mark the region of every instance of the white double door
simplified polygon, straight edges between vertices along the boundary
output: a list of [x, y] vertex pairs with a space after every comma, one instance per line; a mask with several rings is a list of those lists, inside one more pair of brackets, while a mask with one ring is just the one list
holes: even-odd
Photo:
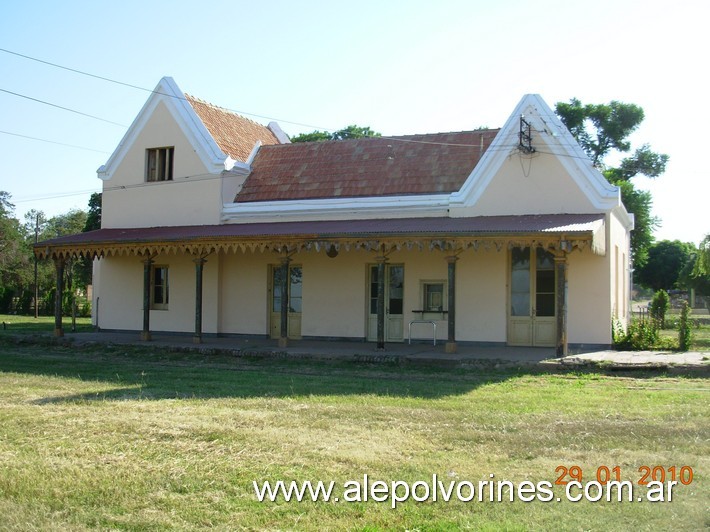
[[512, 248], [511, 253], [509, 285], [510, 289], [508, 325], [508, 344], [516, 346], [554, 346], [556, 341], [556, 287], [554, 255], [541, 248]]

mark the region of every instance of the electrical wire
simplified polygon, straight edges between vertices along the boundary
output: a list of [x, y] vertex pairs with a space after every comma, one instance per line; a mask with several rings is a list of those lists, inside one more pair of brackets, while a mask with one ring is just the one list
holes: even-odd
[[[57, 68], [112, 83], [142, 91], [154, 94], [162, 95], [184, 101], [188, 101], [186, 97], [162, 92], [98, 75], [54, 63], [2, 48], [0, 48], [0, 51]], [[241, 115], [250, 116], [285, 123], [331, 132], [335, 130], [298, 122], [252, 113], [228, 108], [221, 108]]]
[[[34, 201], [41, 201], [73, 196], [98, 192], [109, 192], [156, 186], [158, 183], [162, 186], [166, 186], [207, 181], [225, 178], [222, 174], [217, 175], [208, 173], [200, 173], [185, 176], [181, 176], [168, 181], [152, 182], [142, 182], [125, 185], [120, 185], [105, 187], [100, 191], [93, 189], [89, 190], [69, 192], [46, 195], [28, 197], [24, 197], [19, 199], [13, 199], [13, 203], [24, 203]], [[509, 145], [507, 146], [501, 146], [497, 149], [488, 149], [485, 153], [492, 152], [510, 151], [517, 146]], [[452, 144], [452, 146], [477, 147], [474, 145]]]
[[[3, 52], [53, 67], [108, 82], [145, 92], [164, 96], [184, 101], [190, 101], [183, 95], [177, 95], [161, 92], [111, 78], [94, 74], [81, 70], [69, 67], [16, 52], [0, 47], [0, 52]], [[298, 122], [283, 119], [214, 105], [197, 99], [201, 102], [223, 110], [241, 115], [251, 116], [274, 121], [307, 127], [328, 133], [333, 133], [334, 129]], [[480, 147], [480, 145], [472, 144], [441, 143], [411, 139], [407, 139], [391, 136], [383, 136], [379, 137], [395, 142], [427, 144], [432, 144], [445, 146]], [[90, 115], [77, 111], [1, 89], [1, 91], [63, 109], [123, 127], [128, 126]]]
[[125, 128], [129, 126], [115, 122], [89, 114], [69, 108], [65, 107], [42, 100], [0, 88], [0, 92], [2, 92], [26, 99], [46, 105], [57, 108], [80, 115], [101, 121]]
[[0, 130], [0, 133], [27, 139], [53, 144], [94, 152], [108, 154], [112, 153], [110, 152], [81, 146], [54, 141], [16, 133]]
[[[184, 101], [190, 101], [183, 95], [176, 95], [150, 89], [129, 83], [58, 64], [2, 48], [0, 51], [49, 66], [107, 82], [153, 94], [160, 95]], [[2, 92], [74, 113], [125, 128], [129, 126], [106, 119], [4, 89], [0, 89]], [[469, 144], [437, 142], [387, 136], [376, 137], [394, 142], [483, 149], [482, 144]], [[296, 125], [312, 128], [330, 133], [332, 129], [312, 125], [229, 108], [216, 106], [203, 102], [208, 105], [241, 115], [251, 116]], [[3, 131], [1, 133], [34, 140], [102, 153], [111, 153], [106, 151], [99, 150]], [[60, 198], [95, 192], [94, 190], [63, 193], [29, 199], [14, 200], [18, 203]], [[222, 175], [202, 174], [191, 176], [185, 176], [169, 182], [176, 184], [220, 178]], [[153, 185], [153, 183], [138, 183], [131, 185], [103, 188], [105, 192]], [[538, 150], [537, 153], [568, 157], [586, 160], [587, 156], [576, 156], [569, 153], [560, 154], [550, 151]], [[514, 150], [515, 146], [499, 146], [495, 149], [487, 148], [485, 152]], [[558, 139], [561, 145], [574, 146], [570, 143]], [[538, 134], [550, 134], [547, 130], [542, 131], [536, 130]]]

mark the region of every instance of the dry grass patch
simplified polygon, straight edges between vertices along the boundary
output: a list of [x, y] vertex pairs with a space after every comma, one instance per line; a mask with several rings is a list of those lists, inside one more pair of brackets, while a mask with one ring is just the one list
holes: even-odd
[[[707, 382], [704, 378], [666, 377], [660, 374], [613, 375], [527, 373], [513, 370], [433, 369], [279, 360], [251, 360], [125, 348], [96, 348], [20, 347], [0, 344], [0, 529], [202, 529], [462, 529], [698, 529], [707, 526], [707, 471], [710, 453]], [[335, 480], [338, 486], [351, 479], [429, 481], [434, 473], [445, 481], [500, 479], [554, 482], [558, 465], [578, 465], [588, 474], [601, 465], [621, 466], [624, 478], [636, 481], [640, 465], [691, 466], [696, 474], [692, 484], [678, 488], [673, 503], [413, 502], [402, 503], [393, 511], [387, 503], [257, 502], [252, 486], [254, 480]]]

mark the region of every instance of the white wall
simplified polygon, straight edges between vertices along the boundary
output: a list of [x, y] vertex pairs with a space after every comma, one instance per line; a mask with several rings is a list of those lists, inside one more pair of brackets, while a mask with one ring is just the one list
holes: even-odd
[[[102, 228], [143, 227], [212, 224], [219, 223], [222, 206], [222, 186], [220, 174], [210, 174], [190, 143], [165, 105], [161, 101], [112, 175], [103, 185], [102, 212]], [[145, 178], [146, 148], [175, 146], [173, 181], [146, 183]]]
[[[291, 263], [303, 267], [303, 308], [301, 332], [304, 337], [361, 338], [367, 335], [368, 266], [376, 264], [376, 253], [344, 250], [335, 258], [328, 258], [324, 251], [297, 253]], [[209, 255], [203, 271], [203, 333], [267, 335], [269, 319], [268, 275], [270, 265], [280, 265], [280, 255], [269, 252], [241, 252]], [[508, 277], [508, 250], [464, 250], [456, 264], [456, 337], [458, 341], [505, 343], [507, 334]], [[588, 250], [571, 252], [568, 257], [568, 339], [569, 343], [606, 344], [611, 342], [610, 327], [615, 293], [609, 289], [613, 256], [599, 257]], [[99, 326], [105, 329], [142, 330], [143, 265], [139, 257], [111, 257], [100, 261], [100, 275], [96, 284], [96, 293], [100, 298]], [[194, 332], [195, 268], [192, 255], [171, 255], [155, 257], [155, 264], [169, 266], [170, 299], [168, 310], [151, 310], [151, 331]], [[408, 321], [422, 318], [422, 314], [411, 312], [422, 307], [422, 281], [448, 281], [446, 252], [410, 250], [390, 253], [388, 263], [405, 265], [404, 317], [404, 335], [406, 341]], [[437, 321], [438, 340], [447, 339], [447, 319], [428, 314], [426, 318]], [[428, 338], [430, 333], [428, 327], [414, 326], [413, 338]]]
[[513, 151], [487, 185], [480, 191], [480, 197], [473, 206], [456, 208], [453, 217], [537, 214], [572, 213], [589, 213], [600, 212], [593, 205], [585, 193], [570, 176], [555, 156], [543, 153], [537, 153], [530, 156]]

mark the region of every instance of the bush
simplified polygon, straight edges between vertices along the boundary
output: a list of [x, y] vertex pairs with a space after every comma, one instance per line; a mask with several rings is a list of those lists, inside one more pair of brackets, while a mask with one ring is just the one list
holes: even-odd
[[81, 317], [91, 317], [91, 302], [87, 299], [79, 308], [79, 314], [77, 314]]
[[687, 351], [690, 349], [692, 342], [692, 333], [691, 329], [692, 323], [690, 319], [690, 309], [687, 302], [683, 301], [681, 307], [681, 312], [678, 324], [678, 346], [680, 351]]
[[654, 295], [650, 307], [650, 311], [651, 319], [656, 322], [657, 328], [665, 328], [665, 316], [670, 306], [670, 299], [667, 292], [663, 290], [658, 290]]
[[620, 350], [637, 351], [658, 349], [663, 350], [674, 350], [678, 349], [678, 345], [672, 338], [662, 337], [659, 334], [659, 323], [653, 319], [646, 319], [642, 318], [632, 320], [625, 329], [618, 320], [614, 320], [612, 326], [612, 335], [613, 345], [616, 350]]

